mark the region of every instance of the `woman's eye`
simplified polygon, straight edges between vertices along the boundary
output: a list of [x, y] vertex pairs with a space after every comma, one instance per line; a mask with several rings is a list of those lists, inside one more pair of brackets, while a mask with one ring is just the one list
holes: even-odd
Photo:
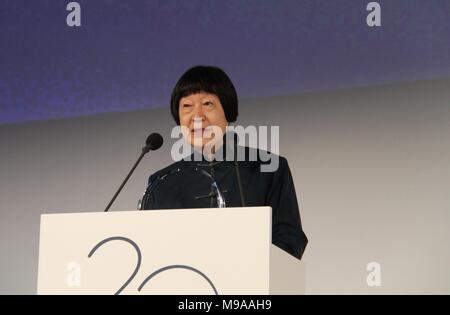
[[211, 102], [205, 102], [204, 105], [208, 106], [212, 106], [214, 104]]
[[192, 106], [191, 104], [183, 104], [183, 108], [188, 108]]

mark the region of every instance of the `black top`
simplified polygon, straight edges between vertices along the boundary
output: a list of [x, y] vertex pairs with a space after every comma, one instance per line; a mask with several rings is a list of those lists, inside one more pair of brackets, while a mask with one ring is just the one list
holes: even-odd
[[[183, 160], [174, 163], [150, 176], [148, 186], [142, 202], [141, 208], [146, 210], [155, 209], [204, 208], [217, 207], [217, 191], [211, 184], [215, 181], [226, 202], [226, 207], [241, 207], [241, 201], [236, 173], [235, 163], [231, 161], [193, 161], [193, 154], [189, 161]], [[239, 169], [245, 202], [245, 206], [272, 206], [272, 243], [298, 258], [301, 258], [308, 241], [302, 229], [295, 189], [290, 170], [286, 159], [280, 156], [278, 169], [274, 172], [261, 172], [260, 166], [263, 162], [259, 158], [259, 150], [257, 161], [242, 161], [238, 162]], [[246, 148], [247, 156], [250, 149]]]

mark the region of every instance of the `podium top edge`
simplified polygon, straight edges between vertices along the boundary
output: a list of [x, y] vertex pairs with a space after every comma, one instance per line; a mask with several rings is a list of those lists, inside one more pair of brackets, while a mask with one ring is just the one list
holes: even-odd
[[138, 210], [120, 210], [105, 212], [104, 211], [86, 212], [81, 211], [79, 212], [65, 212], [45, 213], [41, 213], [41, 217], [52, 216], [75, 215], [97, 215], [101, 214], [108, 215], [122, 215], [126, 214], [147, 213], [145, 214], [152, 213], [165, 213], [169, 212], [171, 213], [176, 212], [197, 211], [199, 212], [204, 211], [215, 211], [219, 210], [228, 211], [234, 211], [241, 210], [239, 211], [248, 210], [254, 210], [258, 209], [263, 210], [272, 210], [271, 206], [258, 206], [256, 207], [237, 207], [215, 208], [188, 208], [172, 209]]

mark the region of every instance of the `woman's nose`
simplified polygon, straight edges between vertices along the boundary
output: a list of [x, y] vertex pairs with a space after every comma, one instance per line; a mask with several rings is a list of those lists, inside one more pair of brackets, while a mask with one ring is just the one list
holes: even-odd
[[194, 127], [197, 126], [196, 128], [200, 128], [203, 123], [204, 119], [203, 117], [195, 115], [196, 116], [193, 116], [192, 122], [194, 125]]
[[202, 106], [196, 106], [194, 109], [193, 115], [192, 118], [194, 121], [203, 121], [205, 119], [203, 111]]

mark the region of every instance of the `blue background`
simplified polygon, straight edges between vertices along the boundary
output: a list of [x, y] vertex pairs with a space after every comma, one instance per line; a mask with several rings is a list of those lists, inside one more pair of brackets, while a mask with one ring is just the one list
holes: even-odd
[[450, 0], [412, 0], [378, 1], [382, 8], [382, 27], [368, 27], [366, 21], [368, 0], [339, 0], [335, 1], [297, 0], [258, 1], [249, 0], [208, 1], [80, 0], [82, 27], [69, 27], [66, 23], [68, 1], [54, 0], [1, 0], [0, 8], [0, 124], [168, 106], [171, 89], [179, 77], [188, 67], [198, 64], [211, 64], [223, 67], [233, 80], [241, 98], [295, 94], [312, 91], [388, 83], [400, 81], [450, 77]]

